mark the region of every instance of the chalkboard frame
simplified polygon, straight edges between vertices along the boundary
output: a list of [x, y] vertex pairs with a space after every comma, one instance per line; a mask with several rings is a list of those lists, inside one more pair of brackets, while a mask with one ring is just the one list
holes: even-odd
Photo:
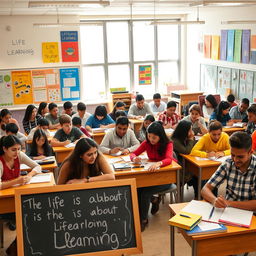
[[19, 188], [15, 190], [15, 204], [16, 214], [17, 236], [17, 241], [18, 245], [17, 247], [19, 256], [24, 256], [24, 240], [23, 236], [22, 213], [22, 203], [21, 199], [22, 195], [39, 194], [61, 192], [91, 189], [109, 187], [130, 186], [131, 190], [133, 217], [134, 226], [136, 243], [136, 247], [132, 248], [119, 249], [115, 250], [107, 251], [94, 252], [78, 254], [72, 254], [75, 255], [83, 256], [81, 255], [92, 256], [119, 256], [123, 254], [139, 254], [143, 253], [140, 224], [137, 195], [136, 179], [125, 179], [123, 180], [105, 181], [81, 184], [63, 185], [59, 185], [47, 187], [31, 188]]

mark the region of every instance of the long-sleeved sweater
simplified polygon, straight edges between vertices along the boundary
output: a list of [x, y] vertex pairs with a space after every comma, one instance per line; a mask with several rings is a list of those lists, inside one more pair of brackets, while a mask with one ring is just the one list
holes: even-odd
[[229, 140], [229, 135], [224, 132], [222, 132], [218, 142], [215, 143], [211, 138], [209, 133], [206, 134], [202, 136], [202, 137], [193, 148], [190, 155], [196, 156], [204, 158], [207, 157], [207, 152], [211, 152], [212, 151], [214, 152], [223, 151], [225, 155], [229, 155], [231, 154]]
[[162, 161], [162, 163], [161, 167], [167, 166], [168, 165], [172, 163], [173, 157], [173, 143], [171, 142], [168, 143], [165, 151], [163, 155], [159, 155], [158, 150], [160, 145], [159, 143], [155, 145], [150, 144], [147, 140], [146, 140], [141, 143], [141, 144], [130, 156], [131, 160], [145, 151], [146, 151], [149, 159], [155, 161]]

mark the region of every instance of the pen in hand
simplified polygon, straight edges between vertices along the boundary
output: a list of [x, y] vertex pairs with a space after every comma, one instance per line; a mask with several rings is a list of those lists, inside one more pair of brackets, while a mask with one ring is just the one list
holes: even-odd
[[208, 219], [212, 219], [211, 218], [215, 209], [215, 207], [213, 207], [211, 211]]

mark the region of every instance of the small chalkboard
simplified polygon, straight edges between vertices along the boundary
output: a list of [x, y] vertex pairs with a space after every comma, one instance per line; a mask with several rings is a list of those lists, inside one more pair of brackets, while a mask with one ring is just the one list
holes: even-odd
[[15, 190], [15, 202], [17, 229], [18, 251], [18, 256], [39, 256], [43, 255], [48, 256], [78, 255], [110, 255], [133, 254], [142, 253], [142, 248], [137, 198], [136, 184], [135, 179], [126, 179], [128, 180], [108, 181], [91, 183], [68, 185], [63, 185], [30, 189], [19, 189]]

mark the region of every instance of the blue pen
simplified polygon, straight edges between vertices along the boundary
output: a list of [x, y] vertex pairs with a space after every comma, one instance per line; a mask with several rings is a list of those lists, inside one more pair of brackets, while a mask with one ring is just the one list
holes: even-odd
[[213, 207], [211, 211], [208, 219], [210, 219], [212, 216], [215, 209], [215, 207]]
[[179, 214], [180, 216], [188, 218], [190, 218], [192, 217], [184, 214]]

